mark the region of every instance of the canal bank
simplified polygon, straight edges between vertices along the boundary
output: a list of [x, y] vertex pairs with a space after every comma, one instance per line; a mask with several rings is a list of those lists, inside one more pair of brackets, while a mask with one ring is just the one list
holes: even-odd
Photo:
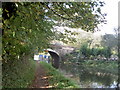
[[60, 71], [52, 67], [52, 65], [44, 62], [39, 63], [42, 65], [43, 65], [44, 68], [46, 72], [46, 77], [48, 78], [49, 86], [51, 86], [51, 88], [79, 88], [79, 86], [70, 79], [64, 76], [63, 74], [59, 72]]

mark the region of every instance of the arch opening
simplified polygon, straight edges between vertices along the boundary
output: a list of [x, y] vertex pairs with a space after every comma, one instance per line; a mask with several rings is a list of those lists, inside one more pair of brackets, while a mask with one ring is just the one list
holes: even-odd
[[48, 53], [51, 55], [52, 59], [52, 66], [56, 68], [57, 70], [59, 68], [59, 64], [60, 58], [59, 54], [55, 51], [51, 49], [47, 49]]

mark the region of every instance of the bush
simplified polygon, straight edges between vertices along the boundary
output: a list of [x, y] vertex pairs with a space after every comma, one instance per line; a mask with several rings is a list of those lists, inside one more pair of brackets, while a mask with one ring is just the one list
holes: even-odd
[[35, 62], [31, 59], [27, 59], [26, 61], [24, 60], [13, 60], [12, 62], [12, 59], [10, 63], [10, 61], [7, 63], [3, 63], [3, 68], [2, 68], [3, 70], [3, 74], [2, 72], [3, 76], [2, 83], [3, 88], [27, 88], [31, 83], [34, 78], [35, 70]]
[[80, 53], [85, 56], [85, 57], [90, 58], [91, 55], [95, 57], [96, 57], [100, 56], [98, 55], [103, 56], [107, 58], [111, 58], [110, 57], [112, 54], [111, 49], [108, 47], [103, 47], [93, 48], [89, 48], [87, 44], [83, 45], [82, 45], [80, 49]]

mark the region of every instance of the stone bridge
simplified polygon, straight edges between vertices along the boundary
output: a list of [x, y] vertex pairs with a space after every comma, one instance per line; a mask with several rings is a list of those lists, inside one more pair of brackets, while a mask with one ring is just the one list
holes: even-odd
[[59, 67], [60, 56], [59, 53], [51, 49], [46, 49], [51, 56], [52, 58], [52, 66], [56, 68], [57, 70]]
[[63, 55], [71, 53], [74, 49], [75, 48], [67, 46], [59, 45], [54, 45], [56, 44], [52, 45], [51, 46], [52, 49], [47, 49], [47, 50], [51, 56], [52, 58], [52, 63], [53, 67], [57, 68], [58, 70], [59, 66], [59, 62], [61, 59], [61, 58]]

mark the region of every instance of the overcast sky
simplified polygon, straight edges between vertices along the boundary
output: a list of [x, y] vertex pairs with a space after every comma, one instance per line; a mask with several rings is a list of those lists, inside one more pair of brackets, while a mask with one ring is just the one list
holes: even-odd
[[115, 34], [114, 29], [115, 28], [119, 27], [118, 26], [118, 3], [120, 0], [101, 0], [99, 1], [104, 1], [105, 3], [105, 4], [102, 8], [101, 6], [101, 10], [102, 12], [107, 14], [106, 19], [107, 20], [107, 24], [105, 24], [101, 26], [102, 25], [99, 25], [99, 29], [102, 31], [98, 31], [94, 33], [97, 35], [100, 34], [98, 35], [111, 34]]
[[103, 27], [99, 26], [101, 27], [99, 27], [101, 31], [95, 33], [100, 34], [106, 34], [104, 33], [110, 34], [114, 33], [114, 28], [117, 28], [118, 26], [118, 3], [120, 0], [100, 0], [103, 1], [106, 3], [104, 7], [102, 7], [102, 11], [103, 13], [107, 13], [106, 20], [107, 20], [107, 24], [103, 25]]

